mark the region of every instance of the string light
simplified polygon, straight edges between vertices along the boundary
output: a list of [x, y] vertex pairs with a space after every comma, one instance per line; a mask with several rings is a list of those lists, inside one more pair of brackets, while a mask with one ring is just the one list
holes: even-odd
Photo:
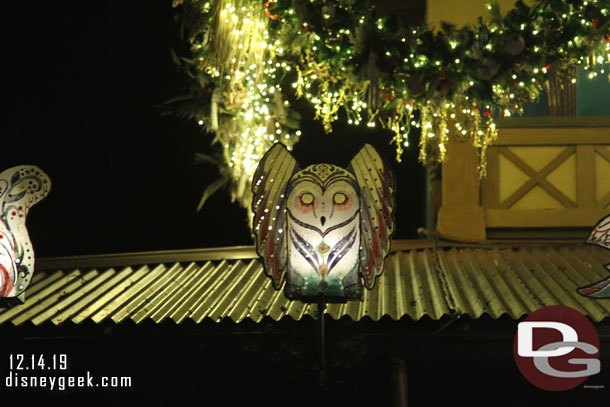
[[[533, 10], [539, 17], [513, 24], [519, 33], [507, 38], [502, 27], [483, 22], [473, 30], [477, 42], [460, 43], [456, 30], [437, 36], [448, 55], [431, 54], [423, 38], [432, 33], [426, 28], [417, 28], [391, 33], [394, 28], [385, 17], [380, 18], [374, 12], [364, 15], [348, 3], [333, 3], [332, 7], [344, 9], [342, 15], [328, 7], [320, 12], [324, 22], [308, 19], [287, 0], [278, 0], [266, 16], [261, 3], [248, 0], [219, 0], [205, 3], [204, 8], [213, 18], [213, 29], [207, 34], [212, 40], [207, 44], [194, 41], [193, 52], [200, 56], [202, 49], [214, 49], [199, 59], [199, 67], [218, 82], [221, 93], [214, 103], [235, 114], [216, 113], [217, 128], [213, 128], [224, 149], [226, 159], [236, 185], [247, 184], [260, 157], [273, 142], [281, 141], [290, 148], [299, 139], [300, 131], [292, 133], [284, 124], [285, 114], [277, 109], [290, 106], [282, 97], [281, 79], [286, 72], [294, 71], [292, 87], [298, 97], [304, 97], [314, 105], [316, 118], [322, 121], [325, 131], [330, 132], [341, 108], [345, 110], [348, 124], [374, 126], [378, 125], [392, 131], [398, 160], [407, 145], [410, 127], [421, 128], [420, 159], [424, 162], [444, 160], [450, 127], [459, 136], [470, 137], [482, 153], [480, 171], [484, 174], [484, 150], [495, 137], [494, 110], [504, 116], [521, 114], [524, 104], [537, 97], [545, 81], [556, 76], [567, 62], [579, 61], [591, 68], [587, 76], [593, 78], [606, 71], [592, 68], [610, 62], [610, 40], [603, 41], [590, 57], [584, 55], [594, 37], [587, 34], [592, 28], [605, 27], [607, 10], [593, 3], [585, 11], [584, 6], [562, 13], [563, 21], [548, 13], [536, 2]], [[555, 23], [570, 21], [580, 27], [570, 35], [571, 40], [558, 45], [544, 42], [548, 35], [543, 17]], [[362, 49], [362, 32], [373, 32], [381, 42], [393, 34], [392, 47], [382, 47], [383, 51]], [[498, 69], [497, 47], [503, 52], [516, 54], [523, 63]], [[531, 41], [533, 35], [537, 44], [528, 47], [528, 60], [519, 48], [519, 41]], [[553, 56], [553, 67], [539, 63], [550, 52]], [[198, 124], [213, 127], [214, 116]], [[308, 7], [324, 7], [312, 1]], [[449, 50], [463, 49], [458, 56]], [[295, 37], [300, 46], [291, 45]]]
[[[235, 185], [234, 198], [239, 200], [245, 206], [249, 206], [249, 184], [252, 180], [255, 168], [263, 155], [274, 142], [282, 142], [290, 149], [298, 139], [301, 132], [291, 133], [281, 122], [281, 111], [289, 102], [282, 100], [282, 88], [273, 80], [279, 70], [289, 71], [291, 67], [285, 62], [278, 63], [275, 57], [284, 53], [279, 40], [271, 43], [267, 25], [269, 19], [260, 5], [249, 0], [220, 0], [204, 5], [204, 9], [220, 17], [215, 19], [209, 37], [204, 39], [215, 52], [206, 54], [199, 58], [199, 69], [214, 78], [221, 78], [212, 97], [212, 109], [209, 121], [199, 120], [199, 125], [204, 125], [216, 133], [216, 138], [223, 147], [223, 155]], [[198, 52], [204, 47], [205, 43], [195, 41], [192, 46], [193, 52]], [[227, 115], [220, 111], [220, 102], [224, 109], [234, 113]], [[273, 114], [270, 105], [275, 106]]]

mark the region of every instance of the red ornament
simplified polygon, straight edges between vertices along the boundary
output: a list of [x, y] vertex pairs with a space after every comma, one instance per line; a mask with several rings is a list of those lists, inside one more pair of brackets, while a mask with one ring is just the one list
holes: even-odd
[[547, 70], [551, 68], [551, 64], [547, 64], [546, 66], [545, 64], [545, 69], [547, 69]]
[[610, 43], [610, 36], [608, 36], [604, 39], [604, 43]]
[[270, 0], [265, 3], [264, 8], [265, 13], [268, 18], [274, 19], [274, 20], [279, 18], [281, 16], [279, 15], [271, 14], [270, 9], [270, 8], [274, 6], [276, 2], [274, 0]]
[[483, 116], [488, 117], [492, 116], [493, 112], [490, 110], [486, 110], [483, 112]]
[[385, 99], [385, 100], [389, 102], [395, 98], [394, 94], [390, 92], [386, 92], [385, 90], [381, 90], [380, 93], [380, 97]]
[[307, 25], [303, 24], [298, 27], [302, 30], [307, 32], [311, 34], [314, 31]]
[[595, 18], [591, 23], [592, 28], [597, 29], [597, 28], [599, 24], [599, 19], [597, 18]]

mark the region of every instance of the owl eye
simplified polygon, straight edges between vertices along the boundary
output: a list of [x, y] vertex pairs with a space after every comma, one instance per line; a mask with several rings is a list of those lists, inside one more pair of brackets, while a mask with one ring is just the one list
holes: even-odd
[[302, 203], [306, 205], [310, 205], [312, 204], [314, 200], [314, 196], [310, 193], [304, 193], [300, 198]]
[[335, 193], [333, 199], [334, 203], [340, 205], [344, 204], [347, 200], [347, 196], [343, 193]]

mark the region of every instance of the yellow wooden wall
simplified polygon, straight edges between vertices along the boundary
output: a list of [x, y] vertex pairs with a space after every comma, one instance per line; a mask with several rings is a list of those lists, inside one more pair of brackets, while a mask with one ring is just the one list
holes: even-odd
[[[443, 21], [460, 26], [470, 24], [474, 24], [480, 15], [485, 19], [490, 16], [486, 8], [487, 0], [427, 0], [427, 23], [438, 28], [440, 27], [440, 22]], [[502, 14], [504, 14], [511, 9], [514, 8], [515, 0], [498, 0]], [[531, 1], [525, 0], [525, 4], [531, 4]]]
[[[563, 127], [499, 128], [499, 139], [488, 150], [488, 177], [481, 182], [481, 201], [485, 216], [486, 228], [543, 227], [591, 227], [610, 211], [610, 126], [598, 127], [587, 126], [586, 118], [556, 118], [557, 123], [565, 122]], [[576, 119], [585, 124], [581, 127], [574, 126]], [[567, 119], [571, 119], [571, 127]]]
[[581, 232], [589, 229], [610, 212], [610, 117], [555, 117], [498, 119], [499, 137], [487, 151], [487, 177], [479, 181], [477, 170], [477, 153], [471, 143], [452, 140], [448, 145], [448, 158], [442, 167], [442, 205], [439, 211], [437, 229], [440, 236], [447, 239], [465, 241], [479, 241], [491, 238], [523, 238], [537, 237], [554, 238], [579, 237]]

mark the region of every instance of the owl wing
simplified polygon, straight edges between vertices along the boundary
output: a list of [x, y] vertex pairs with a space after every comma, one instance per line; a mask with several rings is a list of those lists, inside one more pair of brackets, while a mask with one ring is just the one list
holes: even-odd
[[257, 253], [261, 256], [266, 274], [271, 277], [275, 288], [279, 290], [283, 282], [287, 257], [286, 207], [287, 199], [286, 188], [291, 177], [299, 168], [297, 163], [284, 145], [277, 143], [270, 149], [261, 160], [254, 175], [252, 187], [253, 195], [252, 209], [253, 213], [253, 229], [256, 236]]
[[597, 245], [605, 248], [610, 250], [610, 214], [602, 219], [597, 223], [592, 231], [587, 238], [585, 243], [590, 244]]
[[[599, 221], [595, 226], [587, 238], [585, 242], [586, 243], [600, 246], [606, 249], [610, 249], [610, 214]], [[605, 279], [578, 289], [579, 293], [585, 296], [595, 298], [610, 298], [610, 278]], [[610, 270], [610, 264], [605, 265], [606, 269]]]
[[390, 240], [394, 230], [393, 212], [395, 207], [395, 201], [394, 197], [395, 185], [393, 177], [389, 167], [385, 164], [375, 149], [367, 143], [351, 161], [349, 169], [355, 176], [360, 189], [360, 215], [361, 219], [360, 256], [360, 272], [363, 277], [365, 285], [368, 289], [372, 289], [376, 279], [383, 271], [384, 260], [390, 249]]

